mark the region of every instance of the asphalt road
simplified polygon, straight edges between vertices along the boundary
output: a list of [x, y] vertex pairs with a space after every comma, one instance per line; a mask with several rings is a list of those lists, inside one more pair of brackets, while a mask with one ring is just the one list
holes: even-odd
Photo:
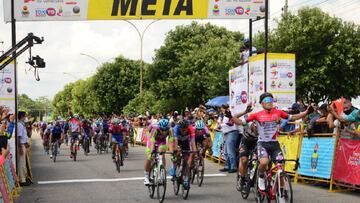
[[[112, 162], [110, 154], [97, 155], [95, 150], [91, 148], [91, 153], [85, 157], [81, 151], [78, 161], [74, 162], [69, 157], [69, 147], [62, 146], [61, 153], [58, 157], [57, 162], [53, 163], [47, 155], [43, 151], [40, 138], [35, 134], [33, 139], [32, 152], [32, 167], [34, 178], [34, 184], [23, 188], [20, 197], [15, 200], [16, 203], [37, 203], [54, 202], [64, 203], [68, 202], [85, 203], [104, 203], [111, 202], [132, 203], [136, 202], [149, 203], [159, 202], [154, 199], [150, 199], [146, 188], [143, 184], [143, 179], [144, 147], [139, 146], [131, 147], [129, 156], [125, 161], [120, 174], [115, 170], [115, 166]], [[169, 202], [173, 203], [182, 202], [214, 203], [223, 202], [229, 203], [256, 202], [252, 194], [248, 200], [243, 200], [235, 187], [235, 174], [218, 173], [219, 165], [207, 160], [206, 165], [206, 174], [211, 176], [205, 177], [203, 186], [200, 188], [194, 184], [191, 188], [188, 200], [184, 200], [179, 196], [175, 196], [173, 192], [171, 181], [169, 179], [165, 202]], [[327, 203], [331, 202], [342, 203], [360, 203], [360, 192], [333, 193], [329, 193], [326, 187], [313, 186], [301, 184], [293, 185], [294, 195], [294, 202], [299, 203], [308, 203], [312, 202]]]

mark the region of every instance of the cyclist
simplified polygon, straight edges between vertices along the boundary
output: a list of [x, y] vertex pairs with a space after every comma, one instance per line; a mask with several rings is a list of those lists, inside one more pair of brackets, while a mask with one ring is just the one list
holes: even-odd
[[[94, 143], [96, 143], [98, 140], [101, 144], [104, 139], [103, 135], [103, 131], [101, 123], [99, 120], [96, 120], [94, 123], [93, 127], [94, 137]], [[95, 144], [95, 145], [96, 150], [98, 146]]]
[[109, 124], [107, 119], [105, 117], [102, 122], [102, 127], [105, 138], [105, 139], [109, 140]]
[[[92, 128], [89, 121], [86, 119], [85, 119], [82, 121], [81, 130], [83, 136], [82, 137], [82, 143], [85, 144], [83, 143], [87, 140], [89, 140], [89, 144], [90, 146], [91, 135], [93, 134], [92, 132]], [[88, 147], [88, 149], [83, 148], [85, 149], [83, 150], [88, 150], [85, 152], [89, 153], [90, 147]]]
[[[61, 139], [62, 138], [63, 130], [60, 125], [60, 122], [58, 121], [56, 121], [54, 126], [51, 130], [50, 139], [50, 149], [51, 151], [50, 156], [51, 160], [53, 157], [53, 146], [55, 142], [56, 141]], [[60, 140], [59, 142], [59, 147], [60, 145]]]
[[258, 168], [259, 172], [258, 184], [260, 190], [265, 190], [265, 177], [264, 172], [266, 171], [269, 161], [269, 154], [271, 157], [272, 161], [276, 161], [280, 162], [284, 160], [284, 158], [278, 141], [277, 140], [277, 136], [279, 132], [280, 119], [297, 120], [303, 118], [309, 113], [309, 109], [302, 113], [294, 115], [290, 115], [283, 111], [274, 108], [274, 96], [270, 93], [266, 92], [260, 95], [260, 103], [264, 109], [256, 113], [251, 114], [245, 119], [240, 120], [235, 116], [231, 118], [236, 124], [240, 125], [245, 124], [252, 121], [255, 121], [259, 135], [257, 146], [258, 156], [260, 163]]
[[[146, 186], [150, 184], [149, 177], [150, 167], [151, 169], [152, 153], [155, 149], [159, 152], [166, 152], [168, 148], [168, 146], [171, 152], [173, 151], [174, 137], [174, 132], [172, 128], [170, 128], [169, 121], [166, 119], [161, 119], [158, 123], [157, 125], [152, 126], [152, 129], [150, 135], [147, 140], [147, 146], [145, 152], [146, 157], [144, 166], [145, 172], [144, 171], [145, 174], [144, 183]], [[166, 167], [165, 156], [163, 156], [163, 161], [164, 167]], [[171, 159], [174, 160], [174, 156], [171, 156]], [[166, 140], [168, 137], [168, 145]], [[170, 173], [172, 173], [171, 170]]]
[[[174, 128], [175, 142], [175, 146], [174, 150], [179, 151], [194, 151], [196, 150], [195, 137], [195, 130], [194, 126], [192, 126], [188, 120], [181, 120]], [[187, 162], [188, 166], [189, 166], [185, 172], [185, 176], [183, 185], [186, 190], [190, 187], [189, 178], [190, 171], [190, 167], [192, 164], [193, 157], [194, 153], [189, 155], [184, 157], [185, 161], [187, 160]], [[176, 172], [174, 172], [172, 175], [176, 174]]]
[[255, 122], [252, 122], [252, 123], [244, 127], [244, 132], [241, 141], [239, 149], [239, 170], [241, 182], [241, 188], [244, 188], [246, 181], [245, 176], [246, 178], [247, 170], [248, 160], [250, 153], [254, 150], [257, 145], [258, 138], [258, 134]]
[[76, 114], [69, 120], [69, 128], [71, 135], [71, 142], [70, 149], [71, 155], [70, 153], [70, 158], [73, 158], [74, 151], [73, 146], [75, 142], [75, 141], [79, 139], [79, 137], [81, 130], [81, 121], [79, 120], [79, 116], [80, 115]]
[[126, 119], [124, 119], [126, 118], [122, 119], [121, 124], [123, 128], [123, 135], [124, 141], [125, 157], [129, 156], [128, 155], [128, 144], [130, 139], [129, 136], [129, 127]]
[[206, 150], [209, 150], [209, 154], [212, 155], [212, 142], [210, 137], [210, 133], [209, 129], [205, 126], [205, 123], [201, 120], [197, 120], [195, 123], [195, 136], [196, 146], [200, 145], [201, 146], [205, 149], [204, 150], [202, 155], [204, 158]]
[[49, 148], [51, 131], [52, 127], [52, 123], [50, 122], [49, 122], [46, 127], [44, 131], [43, 138], [43, 145], [46, 153], [49, 154]]
[[[111, 133], [112, 153], [112, 159], [115, 160], [115, 157], [116, 143], [119, 147], [121, 157], [123, 154], [123, 128], [121, 124], [120, 126], [120, 121], [118, 118], [114, 118], [111, 124], [110, 125], [109, 132]], [[121, 166], [123, 166], [123, 162], [121, 160]]]

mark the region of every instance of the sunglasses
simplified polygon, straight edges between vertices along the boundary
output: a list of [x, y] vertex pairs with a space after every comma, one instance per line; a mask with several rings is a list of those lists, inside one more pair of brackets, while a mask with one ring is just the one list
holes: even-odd
[[274, 101], [274, 99], [270, 97], [267, 97], [263, 99], [262, 103], [273, 103]]

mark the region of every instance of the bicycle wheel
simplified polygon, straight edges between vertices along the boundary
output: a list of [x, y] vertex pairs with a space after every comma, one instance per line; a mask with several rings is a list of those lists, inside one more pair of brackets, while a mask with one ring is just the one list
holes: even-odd
[[157, 189], [157, 196], [159, 200], [160, 203], [162, 203], [164, 201], [166, 192], [166, 185], [167, 181], [166, 176], [166, 169], [161, 164], [158, 176]]
[[174, 180], [173, 181], [173, 186], [174, 194], [177, 195], [178, 195], [180, 189], [181, 181], [182, 183], [181, 176], [182, 178], [182, 173], [180, 169], [180, 167], [181, 166], [177, 165], [176, 170], [176, 176]]
[[117, 170], [119, 174], [120, 172], [120, 165], [121, 159], [120, 161], [120, 156], [117, 152], [115, 159], [116, 170]]
[[258, 181], [259, 173], [258, 171], [255, 177], [255, 182], [254, 189], [255, 199], [257, 203], [263, 203], [265, 199], [266, 195], [267, 197], [266, 191], [260, 191], [259, 187], [258, 186]]
[[[189, 194], [190, 188], [191, 179], [192, 175], [192, 171], [190, 169], [189, 171], [189, 175], [188, 179], [189, 178], [188, 182], [189, 182], [188, 188], [185, 188], [184, 185], [184, 178], [181, 179], [183, 180], [182, 183], [182, 197], [185, 201], [187, 199]], [[185, 174], [186, 169], [187, 170], [186, 168], [188, 167], [186, 163], [187, 162], [183, 162], [185, 163], [183, 169], [183, 174]], [[184, 177], [184, 175], [182, 176]]]
[[284, 172], [283, 171], [280, 175], [280, 176], [283, 180], [284, 184], [283, 186], [279, 188], [279, 187], [277, 188], [276, 197], [276, 202], [278, 203], [280, 202], [280, 198], [282, 198], [286, 201], [283, 202], [292, 203], [293, 203], [293, 192], [292, 188], [291, 181], [290, 177]]
[[57, 153], [58, 147], [57, 141], [54, 145], [53, 156], [53, 162], [56, 162]]
[[[197, 173], [198, 169], [198, 158], [196, 158], [193, 162], [193, 164], [190, 170], [192, 170], [191, 183], [193, 184], [196, 178], [197, 182], [198, 180], [198, 176], [197, 178], [198, 174], [198, 171]], [[196, 183], [199, 184], [199, 182]]]
[[155, 168], [157, 167], [156, 164], [153, 164], [150, 170], [149, 174], [149, 178], [150, 184], [148, 185], [148, 189], [150, 198], [153, 198], [154, 196], [156, 184], [155, 186]]
[[72, 150], [74, 150], [73, 159], [75, 162], [76, 160], [77, 152], [77, 148], [76, 143], [74, 147], [76, 148]]
[[101, 154], [101, 150], [102, 148], [101, 144], [97, 138], [96, 142], [95, 147], [96, 145], [97, 153], [97, 154]]
[[236, 188], [238, 192], [241, 192], [242, 188], [241, 187], [241, 178], [239, 177], [241, 177], [239, 173], [239, 168], [237, 171], [236, 186]]
[[205, 162], [203, 157], [201, 156], [200, 160], [199, 161], [198, 169], [197, 174], [198, 172], [197, 176], [198, 180], [198, 186], [201, 187], [203, 183], [204, 178], [205, 166]]

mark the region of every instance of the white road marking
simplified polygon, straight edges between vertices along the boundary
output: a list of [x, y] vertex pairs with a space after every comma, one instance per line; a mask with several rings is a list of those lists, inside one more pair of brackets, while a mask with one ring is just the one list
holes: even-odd
[[[38, 183], [39, 185], [52, 184], [73, 183], [80, 183], [99, 182], [118, 182], [127, 181], [142, 180], [145, 178], [143, 177], [134, 177], [130, 178], [123, 178], [105, 179], [76, 179], [66, 180], [48, 181], [38, 181]], [[206, 174], [203, 176], [208, 177], [224, 177], [227, 175], [225, 174]], [[168, 179], [171, 179], [171, 176], [167, 176]]]

